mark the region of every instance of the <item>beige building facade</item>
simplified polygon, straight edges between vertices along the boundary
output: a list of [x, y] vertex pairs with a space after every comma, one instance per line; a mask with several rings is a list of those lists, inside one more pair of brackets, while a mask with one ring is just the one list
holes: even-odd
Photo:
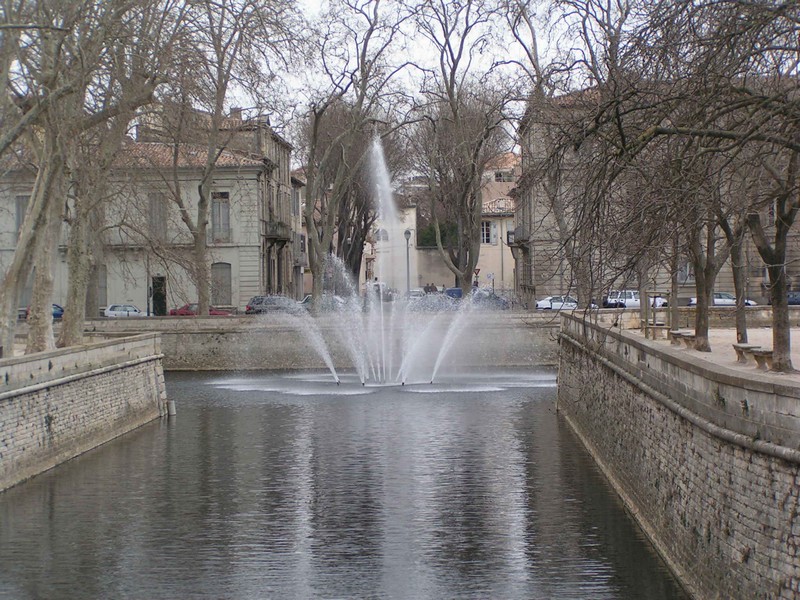
[[[576, 296], [576, 283], [564, 250], [566, 240], [559, 230], [553, 200], [547, 194], [558, 187], [558, 194], [579, 194], [580, 181], [569, 181], [569, 171], [560, 174], [558, 186], [554, 186], [538, 168], [546, 153], [546, 124], [553, 118], [529, 107], [518, 132], [521, 150], [521, 168], [519, 184], [511, 192], [514, 202], [514, 220], [511, 247], [515, 264], [516, 293], [523, 305], [533, 308], [537, 299], [552, 295], [570, 294]], [[765, 266], [748, 234], [745, 238], [743, 252], [746, 265], [746, 296], [759, 304], [766, 304], [768, 300], [768, 277]], [[662, 257], [670, 253], [671, 248], [652, 248], [652, 263], [644, 288], [652, 293], [667, 294], [671, 287], [671, 272]], [[603, 295], [611, 289], [638, 289], [638, 281], [632, 276], [625, 280], [615, 275], [612, 268], [603, 268], [603, 263], [611, 258], [598, 253], [595, 261], [600, 264], [597, 277], [598, 287], [593, 292], [593, 300], [599, 304]], [[696, 296], [694, 271], [688, 256], [680, 257], [677, 275], [678, 285], [678, 305], [686, 305], [689, 298]], [[795, 232], [790, 239], [790, 250], [786, 268], [789, 275], [791, 289], [800, 289], [800, 240]], [[732, 272], [729, 261], [721, 269], [716, 280], [715, 292], [734, 292]], [[577, 165], [582, 160], [581, 152], [589, 151], [583, 148], [570, 158]], [[769, 239], [774, 233], [774, 227], [768, 227], [766, 233]], [[635, 232], [628, 231], [617, 235], [636, 236]], [[765, 214], [763, 221], [771, 222], [769, 215]], [[561, 105], [555, 110], [569, 110]]]
[[[193, 238], [180, 215], [182, 209], [196, 219], [198, 187], [207, 152], [204, 147], [191, 144], [171, 145], [146, 134], [126, 142], [118, 155], [108, 183], [109, 198], [105, 203], [95, 242], [92, 292], [100, 308], [115, 303], [132, 303], [153, 315], [164, 315], [172, 308], [197, 301], [198, 294], [190, 275]], [[299, 204], [289, 176], [290, 145], [263, 122], [246, 122], [232, 117], [224, 123], [232, 132], [229, 146], [219, 151], [212, 177], [206, 244], [211, 278], [211, 304], [243, 310], [250, 297], [271, 292], [296, 297], [303, 283], [297, 284], [297, 257], [301, 232], [297, 231]], [[0, 269], [5, 269], [11, 260], [34, 181], [30, 170], [7, 170], [0, 184], [0, 212], [9, 216], [0, 220]], [[55, 285], [53, 301], [62, 305], [66, 295], [69, 274], [65, 263], [69, 229], [64, 225], [54, 270]], [[28, 288], [22, 303], [27, 303], [31, 293]], [[248, 152], [239, 138], [249, 140]]]

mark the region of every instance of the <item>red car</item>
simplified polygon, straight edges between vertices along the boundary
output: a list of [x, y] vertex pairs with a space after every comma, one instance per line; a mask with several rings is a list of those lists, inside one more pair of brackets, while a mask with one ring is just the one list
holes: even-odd
[[[198, 305], [197, 303], [190, 303], [178, 308], [171, 309], [169, 312], [169, 316], [193, 316], [197, 315]], [[216, 308], [210, 305], [208, 314], [212, 316], [229, 316], [231, 313], [227, 310]]]

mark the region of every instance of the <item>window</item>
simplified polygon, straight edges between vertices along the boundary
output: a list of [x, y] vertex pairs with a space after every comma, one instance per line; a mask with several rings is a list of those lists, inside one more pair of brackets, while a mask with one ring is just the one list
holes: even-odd
[[23, 195], [19, 195], [15, 197], [16, 223], [16, 229], [17, 239], [19, 239], [19, 235], [23, 224], [29, 199], [29, 196]]
[[376, 241], [388, 241], [389, 237], [388, 236], [388, 232], [384, 229], [377, 229], [375, 237]]
[[694, 283], [695, 279], [695, 275], [693, 269], [693, 265], [689, 261], [684, 259], [680, 264], [678, 268], [677, 278], [680, 285], [690, 283]]
[[148, 230], [151, 240], [163, 242], [167, 239], [167, 206], [163, 194], [156, 192], [152, 192], [148, 194], [149, 211], [148, 216]]
[[509, 171], [495, 171], [494, 178], [496, 182], [513, 182], [514, 180], [513, 172]]
[[481, 221], [481, 243], [486, 244], [497, 245], [498, 241], [498, 223], [495, 221]]
[[231, 241], [230, 221], [230, 215], [229, 192], [212, 192], [212, 212], [211, 216], [212, 224], [212, 233], [213, 241], [218, 242], [227, 242]]
[[306, 250], [306, 237], [303, 233], [300, 236], [300, 252], [305, 254]]
[[220, 262], [211, 264], [211, 277], [212, 281], [211, 298], [211, 304], [217, 306], [230, 306], [232, 303], [231, 266], [229, 263], [224, 263]]
[[491, 244], [491, 221], [481, 221], [481, 244]]

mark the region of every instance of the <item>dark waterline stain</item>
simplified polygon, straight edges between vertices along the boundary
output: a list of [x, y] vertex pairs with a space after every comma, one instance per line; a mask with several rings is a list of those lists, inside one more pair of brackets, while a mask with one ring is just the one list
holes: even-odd
[[179, 406], [176, 420], [155, 422], [0, 495], [0, 598], [367, 598], [682, 599], [687, 598], [631, 520], [601, 474], [555, 410], [553, 372], [507, 371], [467, 374], [423, 386], [363, 387], [345, 377], [338, 387], [322, 374], [283, 374], [167, 375], [168, 395]]

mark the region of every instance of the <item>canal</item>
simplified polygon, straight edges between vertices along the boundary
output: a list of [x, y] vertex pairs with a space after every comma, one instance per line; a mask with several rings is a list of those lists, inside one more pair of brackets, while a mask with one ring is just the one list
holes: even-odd
[[179, 407], [176, 419], [153, 423], [0, 494], [0, 599], [290, 598], [673, 599], [686, 598], [580, 444], [555, 411], [555, 374], [551, 371], [494, 371], [459, 375], [427, 385], [369, 387], [347, 378], [337, 387], [326, 374], [168, 374], [168, 395]]

